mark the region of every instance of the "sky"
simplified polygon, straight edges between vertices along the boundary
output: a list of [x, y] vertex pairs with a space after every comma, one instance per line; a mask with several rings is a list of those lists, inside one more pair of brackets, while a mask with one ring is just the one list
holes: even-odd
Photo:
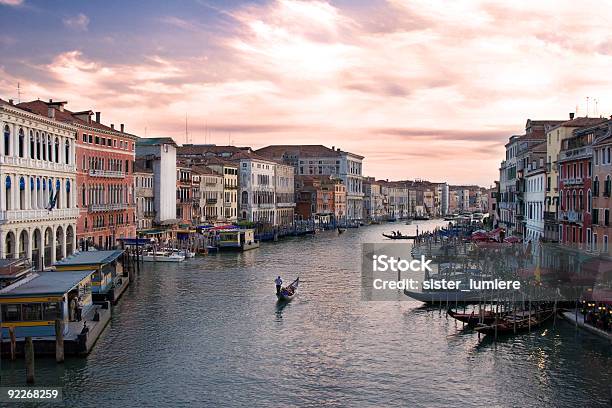
[[67, 109], [101, 111], [102, 123], [125, 124], [126, 130], [139, 136], [172, 136], [177, 142], [227, 144], [257, 148], [272, 144], [322, 144], [364, 155], [364, 174], [382, 179], [422, 179], [488, 186], [496, 179], [508, 136], [522, 133], [527, 119], [565, 120], [570, 112], [592, 116], [612, 114], [612, 37], [608, 22], [612, 20], [612, 9], [604, 1], [515, 1], [511, 2], [414, 0], [273, 1], [191, 0], [137, 2], [108, 0], [103, 2], [64, 1], [0, 0], [0, 98], [25, 101], [39, 98], [68, 101]]

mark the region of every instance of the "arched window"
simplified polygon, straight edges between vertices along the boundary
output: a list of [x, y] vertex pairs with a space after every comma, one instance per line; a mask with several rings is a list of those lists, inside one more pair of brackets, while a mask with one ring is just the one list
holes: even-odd
[[19, 207], [20, 211], [25, 209], [25, 181], [24, 177], [21, 177], [19, 181]]
[[47, 137], [48, 156], [48, 161], [52, 161], [52, 152], [53, 148], [51, 136], [49, 134]]
[[41, 159], [41, 143], [40, 136], [38, 132], [36, 132], [36, 159], [39, 160]]
[[71, 141], [67, 140], [65, 142], [65, 164], [70, 164], [70, 142]]
[[42, 155], [41, 159], [43, 160], [47, 160], [47, 139], [44, 133], [42, 133], [41, 136], [41, 145], [40, 143]]
[[59, 151], [60, 145], [59, 140], [56, 136], [55, 140], [54, 149], [54, 154], [55, 162], [58, 163], [59, 163]]
[[4, 155], [9, 155], [10, 153], [10, 141], [11, 137], [10, 133], [10, 129], [8, 125], [5, 125], [4, 130]]
[[86, 203], [86, 191], [85, 184], [83, 183], [81, 188], [82, 202], [82, 206], [85, 207]]
[[11, 192], [11, 188], [12, 182], [10, 176], [5, 177], [5, 200], [6, 210], [11, 210], [12, 208]]
[[587, 203], [587, 210], [589, 213], [592, 212], [592, 194], [591, 190], [588, 190]]
[[36, 148], [35, 145], [35, 141], [34, 132], [32, 131], [30, 131], [30, 158], [33, 159], [35, 158], [35, 152]]
[[610, 175], [607, 175], [605, 182], [604, 192], [604, 196], [606, 197], [610, 197], [612, 189], [612, 180]]
[[599, 180], [598, 176], [595, 176], [593, 183], [593, 195], [594, 197], [598, 197], [599, 195]]
[[23, 158], [25, 153], [24, 151], [25, 149], [25, 136], [24, 132], [22, 128], [19, 129], [18, 144], [18, 153], [19, 157]]
[[578, 210], [580, 211], [584, 209], [584, 199], [583, 190], [581, 190], [579, 191], [579, 195]]

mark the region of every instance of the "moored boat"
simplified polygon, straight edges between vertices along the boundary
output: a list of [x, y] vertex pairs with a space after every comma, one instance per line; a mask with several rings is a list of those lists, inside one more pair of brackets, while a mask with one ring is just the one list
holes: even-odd
[[538, 327], [553, 316], [555, 312], [553, 309], [547, 309], [543, 310], [527, 312], [526, 311], [515, 314], [507, 315], [501, 319], [497, 319], [497, 323], [493, 322], [492, 324], [480, 324], [475, 327], [476, 331], [483, 334], [495, 334], [500, 335], [509, 334], [513, 334], [527, 331]]
[[467, 324], [469, 327], [474, 327], [480, 323], [487, 325], [493, 324], [495, 321], [497, 315], [498, 320], [507, 314], [505, 313], [496, 313], [492, 311], [474, 311], [467, 313], [456, 312], [451, 309], [450, 308], [447, 312], [448, 315], [455, 319]]
[[185, 256], [177, 253], [171, 253], [167, 251], [152, 251], [148, 252], [145, 252], [143, 256], [143, 262], [181, 262], [185, 260]]
[[291, 283], [291, 284], [281, 288], [279, 292], [277, 293], [277, 297], [279, 301], [290, 301], [297, 295], [297, 291], [299, 283], [299, 277]]

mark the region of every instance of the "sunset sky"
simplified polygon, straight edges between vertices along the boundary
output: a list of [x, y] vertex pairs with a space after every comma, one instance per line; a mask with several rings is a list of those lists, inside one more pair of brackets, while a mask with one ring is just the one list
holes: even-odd
[[21, 101], [39, 98], [68, 100], [68, 109], [101, 111], [103, 123], [125, 123], [127, 131], [143, 136], [165, 136], [185, 143], [185, 115], [188, 119], [189, 142], [246, 145], [256, 148], [271, 144], [326, 144], [366, 156], [363, 173], [380, 178], [399, 179], [425, 178], [434, 181], [488, 185], [497, 178], [504, 144], [509, 135], [522, 133], [526, 119], [563, 119], [576, 109], [581, 117], [587, 114], [587, 96], [590, 116], [612, 113], [612, 29], [612, 8], [604, 2], [546, 1], [383, 1], [347, 0], [332, 2], [214, 0], [126, 2], [0, 0], [0, 99], [17, 99], [17, 82], [21, 88]]

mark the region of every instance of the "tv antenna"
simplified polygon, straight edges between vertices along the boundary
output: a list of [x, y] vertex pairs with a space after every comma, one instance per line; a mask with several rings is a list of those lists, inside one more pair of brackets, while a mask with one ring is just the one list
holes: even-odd
[[19, 105], [21, 96], [21, 91], [20, 82], [18, 82], [17, 85], [17, 102]]

